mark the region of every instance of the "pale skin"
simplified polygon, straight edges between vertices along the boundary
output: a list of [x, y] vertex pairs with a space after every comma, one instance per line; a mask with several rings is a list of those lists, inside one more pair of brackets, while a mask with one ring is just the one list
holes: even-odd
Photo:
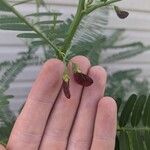
[[76, 83], [73, 78], [72, 75], [71, 63], [70, 62], [69, 67], [71, 78], [70, 86], [71, 94], [71, 99], [68, 100], [60, 90], [62, 83], [62, 77], [64, 69], [64, 65], [61, 61], [56, 59], [52, 59], [46, 62], [43, 66], [36, 80], [28, 97], [25, 105], [15, 124], [8, 142], [6, 149], [2, 146], [0, 146], [0, 150], [67, 150], [114, 150], [115, 145], [117, 109], [115, 101], [110, 97], [104, 97], [104, 93], [106, 82], [106, 72], [102, 67], [98, 66], [91, 67], [90, 63], [88, 59], [82, 56], [75, 56], [71, 61], [78, 64], [83, 73], [88, 73], [94, 82], [90, 87], [82, 88], [82, 86]]

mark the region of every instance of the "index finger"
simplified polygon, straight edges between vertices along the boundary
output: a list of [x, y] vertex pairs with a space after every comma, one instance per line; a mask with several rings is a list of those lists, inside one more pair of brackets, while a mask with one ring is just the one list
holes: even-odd
[[27, 150], [25, 149], [32, 150], [37, 150], [39, 146], [45, 127], [48, 117], [55, 101], [61, 87], [62, 81], [62, 75], [64, 70], [64, 66], [62, 62], [53, 58], [45, 63], [37, 79], [34, 84], [32, 89], [29, 95], [25, 105], [21, 113], [16, 122], [9, 140], [7, 147], [7, 149], [16, 150]]

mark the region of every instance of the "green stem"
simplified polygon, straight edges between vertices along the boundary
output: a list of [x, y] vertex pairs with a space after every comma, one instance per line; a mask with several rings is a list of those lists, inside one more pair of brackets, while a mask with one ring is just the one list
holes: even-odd
[[71, 44], [71, 42], [79, 25], [81, 21], [82, 17], [83, 19], [83, 15], [82, 11], [84, 10], [84, 6], [85, 0], [79, 0], [79, 4], [78, 7], [77, 12], [73, 21], [71, 24], [71, 25], [68, 31], [67, 36], [65, 39], [63, 49], [62, 47], [62, 52], [66, 54], [67, 50], [70, 48]]
[[130, 127], [118, 127], [117, 130], [118, 132], [123, 131], [132, 131], [130, 132], [135, 131], [150, 131], [150, 128], [148, 127], [138, 127], [134, 128]]
[[9, 7], [10, 10], [19, 18], [29, 27], [35, 32], [45, 41], [55, 50], [58, 57], [59, 58], [60, 58], [60, 54], [61, 54], [59, 50], [47, 37], [36, 28], [22, 16], [18, 11], [5, 0], [2, 0], [4, 4], [8, 7]]
[[92, 6], [92, 5], [87, 9], [83, 12], [86, 14], [86, 15], [90, 13], [98, 8], [109, 5], [116, 2], [123, 1], [121, 0], [110, 0], [108, 1], [104, 3], [105, 2], [98, 4], [96, 4]]

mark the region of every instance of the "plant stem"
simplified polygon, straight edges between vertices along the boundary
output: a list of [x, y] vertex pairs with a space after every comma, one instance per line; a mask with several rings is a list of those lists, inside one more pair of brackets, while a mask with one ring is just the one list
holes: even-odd
[[120, 131], [150, 131], [150, 128], [148, 127], [137, 127], [133, 128], [129, 127], [118, 127], [117, 129], [118, 133]]
[[116, 2], [123, 1], [121, 0], [110, 0], [108, 1], [104, 3], [105, 2], [98, 4], [94, 4], [96, 5], [91, 6], [83, 12], [86, 14], [86, 15], [90, 13], [98, 8], [109, 5]]
[[78, 7], [77, 12], [73, 21], [71, 24], [67, 34], [67, 37], [65, 38], [64, 45], [62, 49], [62, 52], [66, 54], [67, 50], [70, 48], [71, 42], [79, 25], [81, 21], [82, 17], [83, 19], [83, 15], [82, 11], [84, 10], [84, 6], [85, 0], [79, 0], [79, 4]]
[[42, 33], [40, 32], [42, 31], [40, 31], [29, 22], [21, 15], [18, 11], [5, 0], [2, 0], [4, 4], [8, 7], [9, 7], [10, 10], [19, 18], [29, 27], [35, 32], [45, 41], [55, 50], [58, 57], [59, 58], [60, 58], [60, 54], [61, 54], [59, 49]]

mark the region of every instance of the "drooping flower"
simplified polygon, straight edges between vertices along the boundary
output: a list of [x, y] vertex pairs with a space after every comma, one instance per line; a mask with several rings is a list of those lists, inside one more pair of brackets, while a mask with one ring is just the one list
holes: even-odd
[[73, 68], [72, 66], [73, 70], [73, 74], [75, 81], [79, 84], [83, 86], [87, 86], [85, 87], [92, 85], [93, 83], [93, 82], [92, 78], [85, 74], [83, 74], [77, 65], [78, 64], [73, 63]]
[[62, 83], [63, 91], [64, 93], [67, 98], [70, 99], [71, 95], [70, 94], [69, 85], [69, 81], [67, 82], [63, 80], [63, 85]]
[[117, 15], [120, 19], [124, 19], [128, 17], [129, 16], [129, 12], [122, 10], [117, 6], [114, 6], [115, 11]]
[[93, 84], [93, 80], [87, 75], [79, 72], [75, 72], [74, 74], [74, 78], [77, 83], [84, 86], [89, 86]]
[[67, 98], [70, 99], [71, 96], [69, 86], [70, 78], [67, 72], [65, 71], [63, 76], [63, 80], [62, 87], [64, 93]]

